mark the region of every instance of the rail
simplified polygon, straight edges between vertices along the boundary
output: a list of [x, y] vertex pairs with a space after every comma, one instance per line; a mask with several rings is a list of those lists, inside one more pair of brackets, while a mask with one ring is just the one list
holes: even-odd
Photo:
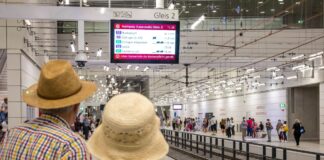
[[[264, 160], [269, 159], [278, 159], [287, 160], [287, 152], [307, 154], [305, 155], [315, 157], [315, 160], [320, 160], [324, 155], [324, 153], [315, 152], [296, 149], [289, 148], [258, 143], [232, 139], [205, 135], [199, 135], [201, 134], [187, 132], [170, 130], [166, 129], [161, 129], [161, 131], [166, 140], [178, 148], [187, 149], [191, 151], [197, 151], [193, 154], [197, 154], [202, 150], [203, 155], [211, 158], [216, 155], [224, 159], [230, 157], [229, 159], [237, 159], [237, 156], [244, 156], [248, 160], [252, 157], [257, 157]], [[254, 153], [250, 151], [251, 146], [262, 147], [262, 153]], [[278, 156], [277, 152], [282, 151], [282, 156]], [[225, 142], [231, 146], [231, 148], [225, 146]], [[267, 154], [267, 150], [271, 149], [270, 150], [271, 154]], [[216, 152], [220, 150], [220, 153]], [[225, 150], [227, 153], [226, 155]], [[242, 148], [245, 147], [245, 149]]]

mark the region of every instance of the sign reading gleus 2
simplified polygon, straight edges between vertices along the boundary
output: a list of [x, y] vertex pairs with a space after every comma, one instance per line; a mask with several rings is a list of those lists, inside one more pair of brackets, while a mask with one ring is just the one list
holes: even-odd
[[173, 63], [179, 63], [179, 31], [180, 25], [178, 21], [159, 21], [125, 20], [111, 20], [111, 63], [164, 63], [168, 64]]

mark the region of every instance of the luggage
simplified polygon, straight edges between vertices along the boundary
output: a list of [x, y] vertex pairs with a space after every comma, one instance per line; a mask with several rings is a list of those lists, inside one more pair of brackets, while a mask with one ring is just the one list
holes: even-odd
[[261, 136], [261, 138], [264, 138], [268, 135], [266, 133], [262, 133]]

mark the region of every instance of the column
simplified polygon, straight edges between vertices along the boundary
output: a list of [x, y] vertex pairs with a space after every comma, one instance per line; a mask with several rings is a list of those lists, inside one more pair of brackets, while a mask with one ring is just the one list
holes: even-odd
[[[320, 107], [319, 119], [320, 121], [319, 125], [321, 126], [319, 126], [320, 130], [320, 144], [324, 144], [324, 83], [321, 83], [320, 86], [319, 93], [320, 91], [319, 95]], [[307, 131], [307, 128], [306, 129]]]

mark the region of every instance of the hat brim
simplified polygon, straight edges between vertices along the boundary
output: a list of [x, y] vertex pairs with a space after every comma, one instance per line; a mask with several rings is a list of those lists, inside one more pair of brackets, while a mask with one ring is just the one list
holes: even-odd
[[165, 157], [169, 151], [169, 147], [164, 138], [161, 132], [158, 130], [154, 133], [152, 138], [149, 143], [142, 147], [135, 150], [122, 150], [118, 149], [118, 147], [113, 144], [109, 142], [109, 140], [104, 137], [103, 128], [102, 123], [95, 131], [93, 135], [90, 138], [87, 143], [88, 150], [97, 158], [101, 160], [117, 160], [115, 159], [122, 160], [159, 160]]
[[50, 99], [45, 99], [41, 97], [37, 94], [37, 89], [38, 85], [36, 84], [33, 85], [24, 91], [23, 96], [23, 101], [29, 105], [31, 107], [39, 108], [44, 109], [56, 109], [66, 107], [72, 105], [77, 104], [86, 99], [93, 94], [96, 90], [96, 86], [94, 83], [86, 81], [81, 81], [82, 89], [81, 87], [80, 91], [70, 96], [65, 98], [52, 100]]

